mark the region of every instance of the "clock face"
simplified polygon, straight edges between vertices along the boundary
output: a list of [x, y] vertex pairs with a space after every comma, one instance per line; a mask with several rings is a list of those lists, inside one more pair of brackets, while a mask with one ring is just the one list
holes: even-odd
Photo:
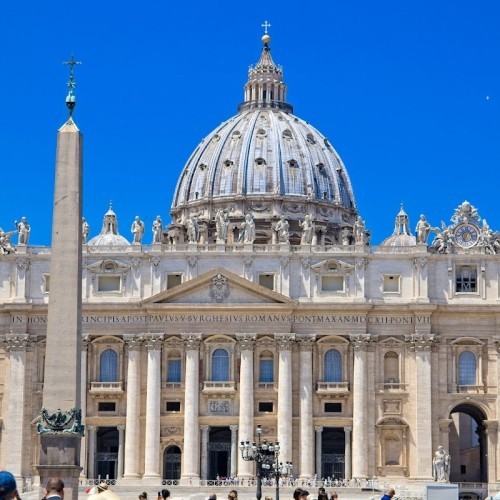
[[458, 226], [455, 231], [455, 239], [458, 244], [463, 247], [466, 248], [474, 246], [477, 242], [479, 238], [478, 229], [473, 225], [465, 223]]

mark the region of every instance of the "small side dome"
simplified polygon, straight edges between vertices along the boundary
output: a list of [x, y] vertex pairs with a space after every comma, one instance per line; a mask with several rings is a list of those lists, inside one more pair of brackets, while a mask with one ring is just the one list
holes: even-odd
[[401, 247], [416, 246], [416, 241], [415, 237], [411, 233], [409, 226], [410, 222], [408, 216], [404, 210], [401, 203], [401, 207], [396, 217], [395, 222], [395, 227], [392, 235], [384, 240], [381, 244], [381, 246], [388, 247]]
[[103, 221], [103, 226], [100, 234], [92, 238], [88, 243], [89, 246], [119, 246], [130, 245], [129, 241], [118, 233], [118, 223], [116, 215], [112, 208], [111, 203], [108, 211], [105, 213]]

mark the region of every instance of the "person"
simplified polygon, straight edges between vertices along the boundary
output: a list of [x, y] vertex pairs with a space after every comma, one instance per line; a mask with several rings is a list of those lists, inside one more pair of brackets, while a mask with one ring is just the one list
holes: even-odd
[[87, 221], [86, 221], [84, 217], [82, 217], [82, 243], [86, 245], [89, 234], [89, 225]]
[[4, 470], [0, 472], [0, 499], [5, 500], [19, 499], [16, 481], [14, 477], [10, 472]]
[[20, 222], [15, 221], [14, 223], [18, 231], [18, 245], [27, 245], [31, 228], [25, 217], [22, 217]]
[[148, 497], [147, 492], [143, 491], [140, 495], [139, 493], [138, 499], [141, 500], [147, 500]]
[[299, 487], [297, 488], [296, 488], [293, 494], [293, 499], [295, 500], [299, 500], [299, 496], [300, 497], [303, 490], [303, 489]]
[[283, 215], [282, 215], [279, 220], [275, 227], [275, 230], [278, 236], [278, 241], [288, 243], [289, 241], [289, 223]]
[[237, 500], [238, 498], [238, 494], [236, 490], [231, 490], [228, 495], [228, 500]]
[[60, 478], [56, 477], [52, 477], [47, 481], [45, 489], [45, 499], [62, 500], [64, 497], [64, 482]]
[[381, 498], [381, 500], [389, 500], [393, 498], [395, 494], [395, 490], [392, 488], [390, 488], [386, 490], [384, 494]]
[[208, 500], [217, 500], [217, 495], [213, 493], [209, 496]]
[[[318, 492], [317, 500], [328, 500], [328, 496], [324, 490], [324, 488], [323, 487], [323, 491]], [[321, 491], [321, 488], [320, 489]]]
[[136, 216], [131, 226], [131, 231], [133, 235], [133, 243], [141, 243], [144, 233], [145, 227], [144, 229], [144, 224], [145, 223], [140, 220], [139, 216]]
[[338, 500], [338, 496], [336, 492], [333, 492], [331, 495], [330, 500]]
[[158, 499], [156, 500], [165, 500], [170, 497], [170, 491], [166, 489], [162, 489], [161, 492], [158, 492]]
[[434, 481], [441, 482], [448, 482], [449, 478], [451, 458], [449, 454], [444, 450], [443, 446], [439, 446], [434, 455], [433, 464], [433, 473]]
[[163, 228], [162, 221], [159, 214], [153, 222], [152, 228], [153, 234], [153, 243], [161, 243], [162, 237], [162, 230]]
[[416, 226], [415, 233], [416, 231], [416, 244], [427, 244], [428, 237], [431, 227], [429, 223], [426, 219], [425, 215], [422, 214]]
[[314, 229], [314, 226], [311, 220], [311, 216], [310, 215], [306, 215], [303, 222], [299, 224], [302, 228], [301, 245], [310, 245], [312, 241], [312, 237]]

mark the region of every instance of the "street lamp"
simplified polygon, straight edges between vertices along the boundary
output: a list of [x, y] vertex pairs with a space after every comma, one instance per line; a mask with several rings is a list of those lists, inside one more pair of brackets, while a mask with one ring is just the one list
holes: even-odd
[[287, 461], [284, 465], [278, 462], [278, 458], [280, 453], [280, 447], [279, 442], [273, 443], [266, 440], [261, 441], [262, 428], [259, 424], [256, 430], [257, 438], [257, 442], [250, 443], [250, 441], [241, 441], [239, 446], [243, 460], [256, 462], [256, 469], [257, 487], [256, 496], [257, 500], [261, 500], [262, 496], [262, 471], [269, 471], [269, 475], [274, 475], [276, 482], [276, 500], [279, 500], [279, 476], [290, 472], [292, 467], [292, 463]]

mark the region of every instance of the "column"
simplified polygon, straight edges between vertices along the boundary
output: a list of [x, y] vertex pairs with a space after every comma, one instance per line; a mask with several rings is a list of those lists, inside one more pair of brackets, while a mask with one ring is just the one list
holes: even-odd
[[26, 395], [26, 368], [27, 351], [31, 349], [31, 343], [28, 334], [6, 335], [4, 345], [9, 361], [9, 377], [8, 408], [6, 417], [5, 434], [5, 439], [4, 468], [12, 473], [15, 477], [18, 484], [23, 485], [23, 463], [24, 441], [26, 434], [25, 429], [26, 417], [25, 413]]
[[352, 427], [344, 427], [345, 437], [345, 471], [344, 473], [345, 479], [351, 479], [352, 475], [351, 463], [352, 459], [351, 454], [351, 435]]
[[275, 334], [279, 355], [278, 406], [277, 420], [278, 424], [278, 430], [277, 435], [281, 450], [280, 457], [280, 462], [292, 461], [292, 437], [293, 433], [292, 418], [292, 346], [295, 338], [295, 334]]
[[[88, 350], [90, 346], [90, 337], [88, 336], [82, 338], [81, 363], [81, 401], [82, 423], [85, 423], [86, 415], [87, 393], [87, 377], [88, 355]], [[83, 469], [82, 471], [83, 477], [87, 477], [87, 463], [86, 459], [87, 455], [87, 437], [84, 435], [81, 440], [80, 457], [80, 464]]]
[[209, 433], [209, 425], [200, 425], [201, 435], [201, 479], [205, 481], [208, 477], [208, 455]]
[[187, 485], [191, 484], [191, 479], [199, 479], [200, 451], [199, 412], [199, 348], [202, 337], [202, 333], [191, 333], [182, 335], [185, 345], [185, 393], [184, 416], [184, 441], [181, 482]]
[[[254, 397], [253, 393], [254, 387], [254, 347], [256, 336], [255, 334], [236, 334], [240, 351], [240, 369], [239, 392], [239, 435], [240, 441], [253, 441], [254, 431]], [[249, 461], [245, 461], [239, 455], [238, 464], [238, 477], [245, 478], [249, 478], [254, 476], [253, 467], [253, 463]]]
[[147, 380], [146, 403], [145, 456], [145, 467], [143, 479], [150, 478], [160, 478], [160, 427], [161, 405], [161, 352], [163, 336], [156, 336], [147, 339], [146, 344], [148, 351]]
[[426, 334], [413, 334], [405, 337], [409, 345], [409, 350], [414, 353], [415, 357], [414, 400], [414, 407], [418, 409], [418, 414], [415, 420], [415, 426], [414, 439], [416, 446], [416, 452], [415, 469], [412, 475], [416, 480], [432, 480], [432, 462], [428, 457], [433, 456], [432, 441], [429, 436], [432, 428], [432, 414], [431, 405], [432, 401], [431, 358], [431, 351], [435, 341], [434, 336]]
[[299, 366], [300, 384], [299, 390], [300, 406], [300, 478], [305, 479], [311, 478], [314, 474], [314, 448], [313, 444], [314, 440], [313, 435], [313, 394], [314, 390], [312, 369], [313, 365], [313, 351], [315, 343], [315, 336], [302, 336], [297, 338], [300, 348], [300, 362]]
[[91, 479], [95, 478], [96, 474], [95, 473], [95, 465], [96, 443], [96, 434], [99, 427], [93, 426], [86, 427], [88, 439], [88, 451], [87, 472], [87, 476]]
[[351, 342], [354, 352], [353, 387], [352, 386], [353, 398], [353, 429], [352, 452], [352, 477], [356, 479], [368, 478], [368, 453], [369, 445], [367, 433], [367, 370], [366, 353], [370, 340], [370, 335], [362, 334], [351, 336]]
[[238, 425], [230, 425], [231, 435], [231, 457], [230, 476], [234, 478], [237, 476], [237, 466], [236, 468], [237, 463], [238, 451], [238, 435], [237, 437]]
[[323, 426], [315, 426], [316, 438], [316, 475], [317, 479], [321, 479], [322, 475], [322, 436]]
[[142, 340], [139, 337], [125, 338], [128, 354], [127, 387], [127, 409], [125, 435], [125, 444], [124, 479], [131, 479], [139, 477], [139, 465], [140, 423], [140, 353]]
[[498, 424], [498, 420], [484, 420], [482, 423], [484, 427], [485, 431], [486, 444], [487, 462], [487, 475], [489, 483], [495, 482], [497, 477], [497, 456]]
[[124, 445], [125, 429], [125, 425], [118, 425], [117, 428], [119, 434], [118, 455], [118, 465], [117, 478], [122, 479], [124, 471]]

